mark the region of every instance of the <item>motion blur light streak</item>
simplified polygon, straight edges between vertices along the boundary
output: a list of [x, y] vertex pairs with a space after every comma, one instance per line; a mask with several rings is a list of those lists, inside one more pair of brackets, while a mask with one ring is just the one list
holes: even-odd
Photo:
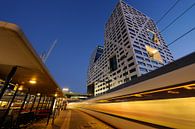
[[182, 90], [183, 88], [189, 90], [195, 89], [194, 88], [195, 84], [193, 82], [192, 84], [184, 85], [176, 86], [178, 87], [165, 88], [157, 90], [148, 91], [139, 93], [133, 94], [128, 95], [120, 96], [115, 97], [104, 100], [99, 100], [96, 102], [105, 102], [112, 101], [113, 99], [117, 100], [115, 99], [121, 99], [119, 100], [125, 99], [131, 97], [143, 97], [143, 95], [151, 95], [155, 93], [165, 92], [169, 93], [173, 93], [177, 94], [175, 93], [179, 94], [179, 92], [177, 91], [171, 91], [173, 90], [180, 89]]
[[156, 100], [138, 101], [132, 102], [128, 102], [108, 103], [96, 103], [86, 104], [82, 103], [78, 104], [70, 104], [71, 109], [72, 108], [84, 108], [90, 110], [99, 111], [124, 117], [138, 120], [161, 125], [174, 128], [191, 128], [195, 127], [195, 109], [194, 111], [195, 103], [195, 97], [192, 97], [188, 98], [168, 99]]

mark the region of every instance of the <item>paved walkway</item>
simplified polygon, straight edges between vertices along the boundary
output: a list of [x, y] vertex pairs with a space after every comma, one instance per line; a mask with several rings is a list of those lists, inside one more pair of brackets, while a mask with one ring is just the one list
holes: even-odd
[[65, 120], [69, 117], [71, 116], [68, 116], [68, 113], [71, 111], [67, 110], [65, 111], [61, 111], [59, 115], [59, 116], [56, 117], [54, 121], [54, 123], [52, 119], [54, 118], [51, 118], [48, 125], [46, 125], [47, 121], [47, 119], [45, 119], [38, 121], [34, 123], [28, 127], [26, 128], [29, 129], [61, 129], [62, 125], [65, 126], [65, 125], [63, 124], [67, 122]]
[[70, 121], [68, 126], [65, 126], [63, 129], [68, 129], [68, 127], [69, 125], [69, 129], [114, 129], [104, 123], [93, 117], [79, 110], [71, 110], [71, 117]]
[[50, 119], [50, 121], [48, 125], [46, 125], [46, 123], [47, 119], [42, 120], [35, 123], [26, 128], [29, 129], [112, 129], [112, 128], [98, 120], [80, 111], [76, 110], [65, 110], [60, 112], [59, 116], [56, 117], [53, 124], [52, 123], [52, 119]]

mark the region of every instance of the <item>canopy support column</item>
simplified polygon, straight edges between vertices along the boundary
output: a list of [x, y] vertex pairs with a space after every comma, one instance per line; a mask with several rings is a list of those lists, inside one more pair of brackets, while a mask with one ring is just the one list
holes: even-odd
[[26, 100], [30, 91], [30, 88], [28, 88], [28, 92], [26, 94], [22, 104], [20, 109], [18, 113], [18, 117], [19, 116], [24, 107], [25, 103]]
[[51, 97], [49, 97], [48, 100], [48, 102], [46, 106], [46, 109], [49, 109], [49, 106], [51, 102], [49, 101], [51, 101]]
[[47, 106], [49, 102], [49, 97], [47, 97], [46, 100], [44, 108], [44, 110], [47, 110]]
[[17, 128], [19, 125], [18, 121], [20, 117], [20, 115], [24, 107], [25, 103], [26, 100], [30, 91], [30, 88], [28, 88], [28, 92], [26, 94], [22, 104], [18, 113], [17, 120]]
[[3, 88], [1, 90], [0, 97], [0, 101], [2, 97], [10, 82], [12, 78], [15, 74], [17, 69], [17, 66], [13, 66], [15, 67], [12, 67], [11, 71], [10, 71], [5, 80], [5, 82]]
[[36, 108], [35, 114], [37, 114], [37, 109], [38, 111], [39, 106], [42, 96], [42, 94], [41, 94]]
[[34, 105], [34, 104], [36, 100], [37, 94], [36, 94], [31, 107], [30, 112], [32, 112]]
[[54, 105], [55, 99], [55, 98], [54, 96], [51, 104], [50, 109], [48, 116], [47, 122], [47, 126], [48, 125], [50, 118], [50, 117], [52, 114], [52, 110]]
[[13, 96], [11, 101], [8, 106], [8, 107], [5, 112], [0, 121], [1, 121], [0, 124], [0, 128], [1, 128], [7, 115], [8, 115], [10, 108], [17, 94], [19, 87], [18, 85], [17, 88]]
[[40, 109], [42, 109], [43, 106], [46, 98], [46, 96], [44, 96]]
[[[29, 99], [27, 101], [27, 109], [29, 109], [28, 106], [29, 108], [29, 104], [31, 99], [31, 95], [30, 93]], [[25, 109], [26, 109], [26, 108], [25, 107]]]

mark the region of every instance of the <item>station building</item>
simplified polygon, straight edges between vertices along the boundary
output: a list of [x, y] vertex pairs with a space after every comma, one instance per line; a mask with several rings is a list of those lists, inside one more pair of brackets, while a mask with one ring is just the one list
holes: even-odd
[[122, 1], [119, 1], [108, 20], [105, 26], [104, 41], [104, 46], [97, 46], [94, 51], [90, 59], [87, 76], [87, 86], [88, 94], [94, 95], [94, 96], [102, 94], [111, 89], [129, 81], [161, 67], [173, 61], [173, 57], [158, 29], [153, 20], [141, 12]]
[[55, 81], [49, 72], [49, 71], [39, 56], [31, 45], [29, 41], [20, 27], [15, 24], [2, 21], [0, 21], [0, 128], [2, 129], [23, 128], [27, 126], [31, 123], [42, 119], [46, 119], [45, 123], [48, 125], [50, 120], [51, 116], [56, 116], [56, 112], [60, 109], [64, 109], [64, 104], [66, 101], [61, 89]]

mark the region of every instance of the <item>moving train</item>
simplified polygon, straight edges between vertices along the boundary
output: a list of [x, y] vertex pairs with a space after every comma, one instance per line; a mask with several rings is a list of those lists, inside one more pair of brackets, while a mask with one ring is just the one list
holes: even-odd
[[[146, 74], [122, 85], [117, 87], [116, 89], [112, 89], [105, 94], [91, 98], [87, 100], [75, 103], [70, 103], [67, 108], [72, 108], [80, 110], [97, 117], [103, 117], [99, 119], [110, 121], [113, 125], [118, 123], [99, 115], [101, 114], [105, 114], [108, 116], [114, 116], [123, 119], [127, 120], [140, 122], [146, 124], [153, 125], [157, 128], [163, 127], [168, 128], [195, 128], [195, 64], [195, 52], [175, 61], [156, 70]], [[119, 128], [129, 128], [124, 126]]]

